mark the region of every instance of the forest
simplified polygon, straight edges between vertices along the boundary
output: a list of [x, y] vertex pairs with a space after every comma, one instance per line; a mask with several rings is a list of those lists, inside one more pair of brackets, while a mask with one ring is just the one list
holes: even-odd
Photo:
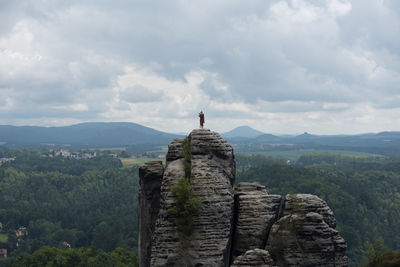
[[[123, 167], [119, 159], [101, 156], [95, 158], [78, 160], [59, 157], [43, 158], [38, 150], [5, 149], [0, 147], [0, 158], [14, 156], [15, 160], [3, 164], [0, 168], [0, 221], [2, 225], [0, 232], [0, 249], [8, 249], [8, 259], [0, 261], [0, 266], [42, 266], [43, 255], [57, 267], [57, 262], [74, 262], [75, 266], [111, 266], [137, 266], [137, 234], [138, 166]], [[334, 212], [337, 220], [337, 229], [347, 242], [351, 266], [360, 266], [368, 260], [371, 262], [387, 255], [395, 259], [399, 259], [400, 239], [400, 229], [398, 225], [400, 218], [400, 157], [382, 157], [348, 156], [324, 153], [313, 153], [302, 156], [294, 162], [288, 162], [284, 159], [257, 155], [236, 154], [237, 172], [236, 183], [243, 181], [258, 182], [268, 187], [269, 193], [285, 194], [290, 193], [307, 193], [316, 194], [327, 202]]]
[[325, 200], [334, 212], [337, 222], [337, 230], [346, 241], [348, 246], [347, 254], [350, 260], [350, 266], [361, 266], [366, 259], [364, 255], [368, 247], [380, 239], [389, 250], [400, 250], [400, 229], [398, 225], [400, 218], [400, 157], [379, 157], [347, 156], [324, 153], [312, 153], [300, 157], [297, 161], [290, 165], [281, 160], [274, 158], [267, 158], [263, 161], [261, 155], [249, 156], [242, 156], [238, 154], [236, 158], [238, 166], [236, 182], [258, 182], [266, 186], [269, 193], [284, 195], [290, 193], [305, 193], [314, 194]]
[[[44, 245], [60, 249], [67, 247], [78, 248], [93, 248], [92, 252], [83, 251], [76, 251], [76, 257], [85, 257], [95, 250], [106, 261], [115, 260], [115, 257], [104, 257], [108, 253], [116, 253], [115, 249], [120, 248], [125, 253], [137, 253], [137, 223], [138, 167], [123, 168], [119, 159], [103, 157], [81, 160], [58, 158], [41, 158], [36, 151], [31, 151], [24, 156], [19, 154], [14, 161], [4, 164], [0, 168], [0, 221], [2, 225], [0, 232], [0, 248], [8, 249], [8, 258], [3, 264], [9, 265], [21, 262], [21, 258], [40, 250]], [[21, 226], [26, 228], [27, 233], [17, 237], [16, 232]], [[33, 255], [40, 259], [40, 253], [30, 255], [31, 262]], [[96, 249], [105, 252], [100, 254]], [[53, 255], [58, 250], [52, 250]]]

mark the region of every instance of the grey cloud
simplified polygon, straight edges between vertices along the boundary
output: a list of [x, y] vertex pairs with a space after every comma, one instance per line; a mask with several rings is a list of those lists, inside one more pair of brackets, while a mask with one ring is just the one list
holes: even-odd
[[394, 95], [389, 98], [385, 98], [379, 99], [373, 102], [373, 106], [379, 109], [396, 109], [400, 108], [400, 95], [398, 94], [396, 95]]
[[127, 88], [124, 92], [120, 93], [120, 96], [121, 100], [131, 103], [156, 102], [164, 98], [165, 97], [163, 93], [164, 92], [153, 92], [146, 88], [142, 86], [137, 85], [132, 87]]
[[[24, 52], [31, 56], [37, 54], [43, 55], [43, 61], [28, 67], [17, 66], [14, 75], [8, 75], [9, 67], [0, 68], [0, 88], [13, 88], [14, 94], [9, 95], [23, 111], [33, 116], [52, 116], [84, 118], [85, 114], [92, 119], [108, 109], [106, 103], [114, 97], [112, 90], [126, 65], [138, 65], [172, 81], [184, 81], [187, 73], [194, 70], [201, 70], [216, 74], [215, 78], [207, 77], [200, 87], [212, 100], [224, 103], [239, 102], [254, 105], [254, 110], [261, 112], [300, 112], [324, 110], [328, 112], [346, 109], [341, 103], [373, 102], [378, 107], [396, 107], [396, 103], [389, 100], [398, 90], [400, 67], [400, 6], [397, 0], [383, 1], [341, 0], [352, 4], [352, 10], [345, 15], [336, 17], [328, 14], [317, 15], [317, 20], [307, 24], [305, 20], [290, 24], [278, 23], [280, 18], [286, 18], [284, 14], [275, 14], [271, 7], [279, 3], [285, 3], [293, 12], [297, 12], [295, 2], [290, 0], [250, 1], [227, 0], [194, 2], [190, 1], [94, 1], [4, 1], [0, 3], [0, 14], [2, 21], [0, 28], [0, 40], [10, 35], [15, 24], [24, 20], [33, 35], [33, 41]], [[134, 87], [120, 93], [122, 110], [129, 109], [128, 103], [152, 103], [166, 96], [143, 88]], [[70, 112], [49, 110], [48, 105], [73, 105], [78, 103], [88, 105], [88, 110]], [[242, 111], [222, 112], [211, 109], [211, 115], [241, 118], [245, 116]], [[329, 1], [303, 1], [318, 8], [316, 12], [321, 12]], [[217, 90], [218, 83], [227, 85], [227, 91]], [[272, 103], [267, 107], [259, 106], [260, 100]], [[208, 58], [212, 64], [204, 64], [203, 58]], [[324, 106], [324, 103], [339, 103], [335, 105]], [[379, 68], [385, 72], [378, 73]]]
[[[259, 117], [254, 114], [250, 114], [239, 110], [216, 110], [212, 108], [214, 107], [210, 107], [204, 110], [203, 110], [205, 114], [206, 118], [206, 124], [209, 117], [210, 118], [223, 120], [224, 118], [239, 119], [258, 119]], [[191, 116], [186, 116], [189, 117]]]
[[218, 79], [215, 77], [209, 77], [206, 75], [204, 81], [200, 84], [200, 88], [210, 97], [215, 100], [218, 100], [224, 102], [230, 102], [234, 100], [228, 89], [229, 88], [225, 88], [226, 85], [218, 83]]
[[2, 92], [1, 94], [1, 89], [0, 92], [0, 111], [7, 103], [7, 99], [6, 101], [5, 96]]
[[353, 8], [350, 15], [342, 18], [338, 21], [341, 27], [341, 32], [348, 43], [356, 43], [361, 46], [371, 48], [376, 51], [376, 50], [387, 49], [398, 56], [400, 55], [400, 8], [399, 1], [394, 0], [378, 1], [373, 1], [353, 0], [351, 1]]
[[272, 113], [287, 112], [291, 113], [304, 112], [321, 111], [326, 110], [345, 110], [346, 108], [345, 106], [331, 105], [327, 105], [323, 103], [319, 102], [298, 102], [285, 101], [281, 102], [271, 102], [259, 104], [254, 109], [261, 112], [270, 112]]
[[0, 25], [0, 36], [4, 34], [5, 34], [9, 33], [12, 28], [12, 26], [24, 15], [18, 9], [18, 3], [15, 1], [1, 1], [0, 4], [0, 17], [2, 18], [2, 22]]

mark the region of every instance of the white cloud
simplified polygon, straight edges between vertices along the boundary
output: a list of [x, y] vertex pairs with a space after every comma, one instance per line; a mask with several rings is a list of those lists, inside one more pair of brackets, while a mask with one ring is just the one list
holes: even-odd
[[[156, 74], [150, 70], [137, 66], [125, 67], [124, 73], [118, 76], [117, 85], [114, 89], [114, 98], [108, 104], [110, 110], [103, 115], [110, 118], [114, 117], [120, 120], [127, 118], [140, 123], [148, 123], [152, 118], [163, 119], [161, 127], [165, 128], [169, 123], [169, 119], [186, 118], [197, 112], [204, 105], [208, 105], [209, 101], [209, 97], [205, 94], [199, 86], [204, 79], [204, 73], [200, 71], [198, 72], [193, 71], [186, 74], [183, 80], [171, 80]], [[118, 108], [122, 105], [124, 109]], [[130, 97], [126, 97], [128, 93]]]
[[329, 0], [328, 3], [328, 10], [335, 16], [343, 16], [350, 12], [352, 10], [352, 6], [350, 2], [346, 0]]
[[197, 126], [197, 112], [202, 108], [207, 114], [206, 125], [220, 131], [246, 124], [267, 132], [351, 132], [387, 130], [398, 130], [398, 119], [394, 116], [400, 107], [398, 87], [400, 83], [400, 8], [398, 1], [352, 0], [274, 0], [269, 2], [258, 0], [247, 2], [232, 0], [192, 2], [175, 0], [166, 2], [116, 1], [111, 2], [103, 1], [90, 2], [72, 1], [36, 1], [10, 2], [1, 6], [0, 45], [0, 124], [65, 124], [82, 121], [132, 121], [169, 131], [184, 131]]

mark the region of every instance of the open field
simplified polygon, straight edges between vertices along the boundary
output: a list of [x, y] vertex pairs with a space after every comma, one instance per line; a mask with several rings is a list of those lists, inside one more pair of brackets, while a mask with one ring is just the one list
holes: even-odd
[[102, 148], [91, 148], [87, 150], [91, 150], [95, 151], [93, 150], [106, 151], [124, 151], [127, 149], [124, 147], [111, 147], [109, 148], [106, 147]]
[[0, 233], [0, 243], [6, 243], [8, 240], [8, 235], [6, 234]]
[[251, 154], [255, 155], [256, 154], [267, 156], [275, 157], [292, 160], [296, 160], [301, 156], [310, 153], [327, 153], [341, 155], [353, 156], [360, 157], [370, 157], [372, 156], [377, 157], [381, 157], [382, 155], [360, 152], [351, 151], [339, 150], [321, 150], [306, 149], [302, 150], [298, 150], [278, 151], [273, 151], [251, 152], [236, 152], [238, 153], [247, 155]]
[[161, 146], [160, 149], [156, 150], [153, 150], [147, 152], [162, 153], [167, 153], [168, 151], [168, 146]]
[[[123, 165], [123, 167], [129, 167], [135, 165], [141, 166], [147, 162], [152, 161], [159, 160], [161, 159], [151, 158], [144, 157], [142, 158], [120, 158], [121, 161]], [[162, 161], [165, 162], [165, 160]]]

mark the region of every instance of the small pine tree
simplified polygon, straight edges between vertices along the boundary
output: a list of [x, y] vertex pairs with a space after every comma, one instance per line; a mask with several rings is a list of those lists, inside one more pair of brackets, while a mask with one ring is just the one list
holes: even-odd
[[193, 225], [194, 221], [194, 217], [201, 211], [202, 207], [202, 201], [200, 197], [196, 196], [190, 183], [191, 169], [192, 151], [192, 147], [189, 139], [185, 138], [182, 144], [182, 150], [180, 154], [184, 160], [184, 164], [185, 178], [178, 179], [178, 183], [172, 188], [172, 192], [177, 199], [176, 204], [170, 211], [173, 214], [177, 216], [177, 223], [178, 231], [182, 233], [186, 236], [190, 236], [194, 230]]
[[202, 203], [201, 198], [196, 196], [187, 178], [180, 178], [177, 184], [172, 188], [172, 192], [177, 199], [176, 204], [170, 211], [177, 216], [177, 223], [178, 231], [182, 233], [186, 236], [190, 236], [193, 232], [194, 216], [198, 215], [202, 208]]

